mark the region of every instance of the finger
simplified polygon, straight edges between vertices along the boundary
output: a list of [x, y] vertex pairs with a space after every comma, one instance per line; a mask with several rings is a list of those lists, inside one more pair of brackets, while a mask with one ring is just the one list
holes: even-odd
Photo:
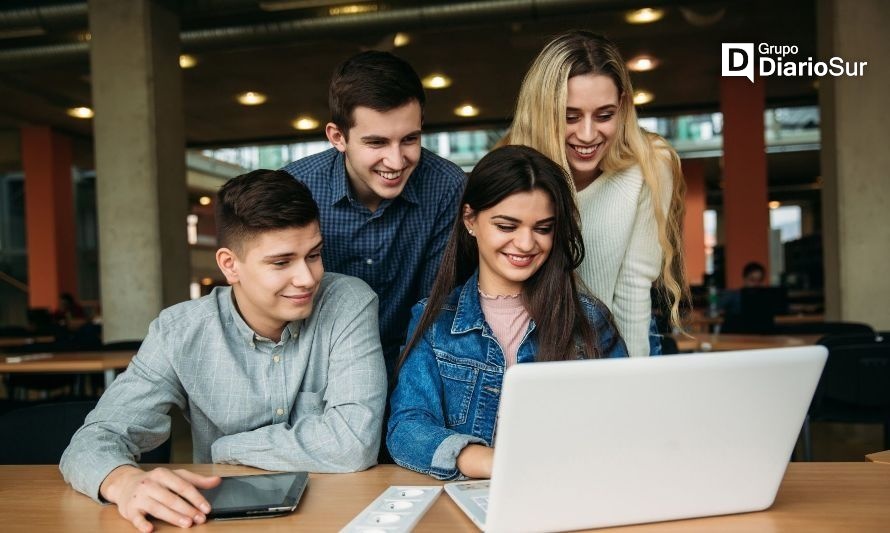
[[[194, 522], [191, 516], [187, 514], [182, 514], [167, 505], [164, 501], [156, 500], [152, 498], [148, 498], [143, 507], [145, 512], [160, 520], [176, 526], [186, 528], [191, 526]], [[182, 502], [183, 501], [168, 491], [167, 494]]]
[[[149, 488], [148, 495], [160, 504], [184, 517], [188, 518], [190, 522], [196, 522], [203, 523], [206, 518], [204, 513], [209, 512], [210, 506], [204, 501], [207, 511], [200, 509], [203, 503], [199, 502], [193, 507], [186, 498], [196, 495], [204, 500], [195, 487], [172, 472], [167, 472], [156, 481], [160, 483]], [[182, 520], [178, 520], [177, 525], [181, 524]]]
[[205, 476], [183, 469], [179, 469], [173, 472], [175, 473], [192, 484], [201, 488], [210, 488], [214, 487], [220, 483], [222, 479], [220, 476]]
[[140, 532], [145, 533], [151, 533], [153, 530], [153, 525], [141, 514], [137, 512], [131, 520], [131, 522]]
[[210, 512], [211, 507], [208, 501], [195, 486], [206, 489], [217, 486], [221, 482], [221, 478], [217, 476], [201, 476], [186, 470], [178, 470], [174, 473], [178, 475], [189, 485], [178, 488], [178, 493], [193, 505], [199, 509], [205, 514]]

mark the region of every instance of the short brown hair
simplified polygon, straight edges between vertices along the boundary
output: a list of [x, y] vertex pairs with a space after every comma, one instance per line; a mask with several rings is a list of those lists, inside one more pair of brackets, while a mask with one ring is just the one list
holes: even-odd
[[239, 252], [242, 248], [244, 243], [265, 231], [306, 226], [319, 219], [319, 210], [309, 191], [308, 187], [286, 172], [260, 169], [232, 178], [217, 192], [216, 215], [218, 245]]
[[339, 65], [334, 71], [329, 88], [329, 105], [331, 113], [331, 120], [344, 135], [348, 137], [348, 130], [355, 125], [354, 118], [354, 109], [360, 106], [367, 107], [379, 112], [383, 112], [398, 108], [413, 100], [417, 101], [422, 111], [425, 104], [425, 94], [421, 81], [412, 67], [404, 60], [388, 52], [366, 51], [351, 57]]

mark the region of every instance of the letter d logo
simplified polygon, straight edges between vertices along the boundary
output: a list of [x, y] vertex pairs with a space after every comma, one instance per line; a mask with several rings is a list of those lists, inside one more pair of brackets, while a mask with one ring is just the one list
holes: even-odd
[[753, 43], [722, 43], [722, 76], [738, 76], [747, 77], [753, 84], [754, 62], [754, 47]]

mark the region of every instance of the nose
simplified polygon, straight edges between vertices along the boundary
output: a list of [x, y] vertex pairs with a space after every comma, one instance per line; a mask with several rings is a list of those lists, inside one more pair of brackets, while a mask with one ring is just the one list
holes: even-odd
[[388, 146], [384, 154], [383, 162], [386, 167], [393, 170], [397, 170], [403, 168], [404, 155], [403, 155], [401, 143], [394, 143]]
[[513, 242], [518, 251], [525, 253], [532, 251], [535, 245], [534, 237], [531, 229], [527, 229], [523, 228], [518, 230], [514, 236]]
[[316, 280], [311, 270], [305, 260], [301, 260], [295, 263], [295, 269], [293, 273], [291, 282], [293, 286], [300, 288], [309, 289], [313, 288], [316, 284]]
[[581, 121], [576, 132], [576, 136], [579, 141], [586, 143], [593, 142], [596, 136], [596, 126], [591, 117], [584, 117]]

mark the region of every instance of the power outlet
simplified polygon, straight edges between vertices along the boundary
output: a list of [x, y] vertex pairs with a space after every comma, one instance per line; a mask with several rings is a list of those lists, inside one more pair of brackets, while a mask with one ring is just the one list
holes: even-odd
[[390, 486], [340, 531], [340, 533], [395, 533], [410, 532], [440, 494], [442, 486]]

